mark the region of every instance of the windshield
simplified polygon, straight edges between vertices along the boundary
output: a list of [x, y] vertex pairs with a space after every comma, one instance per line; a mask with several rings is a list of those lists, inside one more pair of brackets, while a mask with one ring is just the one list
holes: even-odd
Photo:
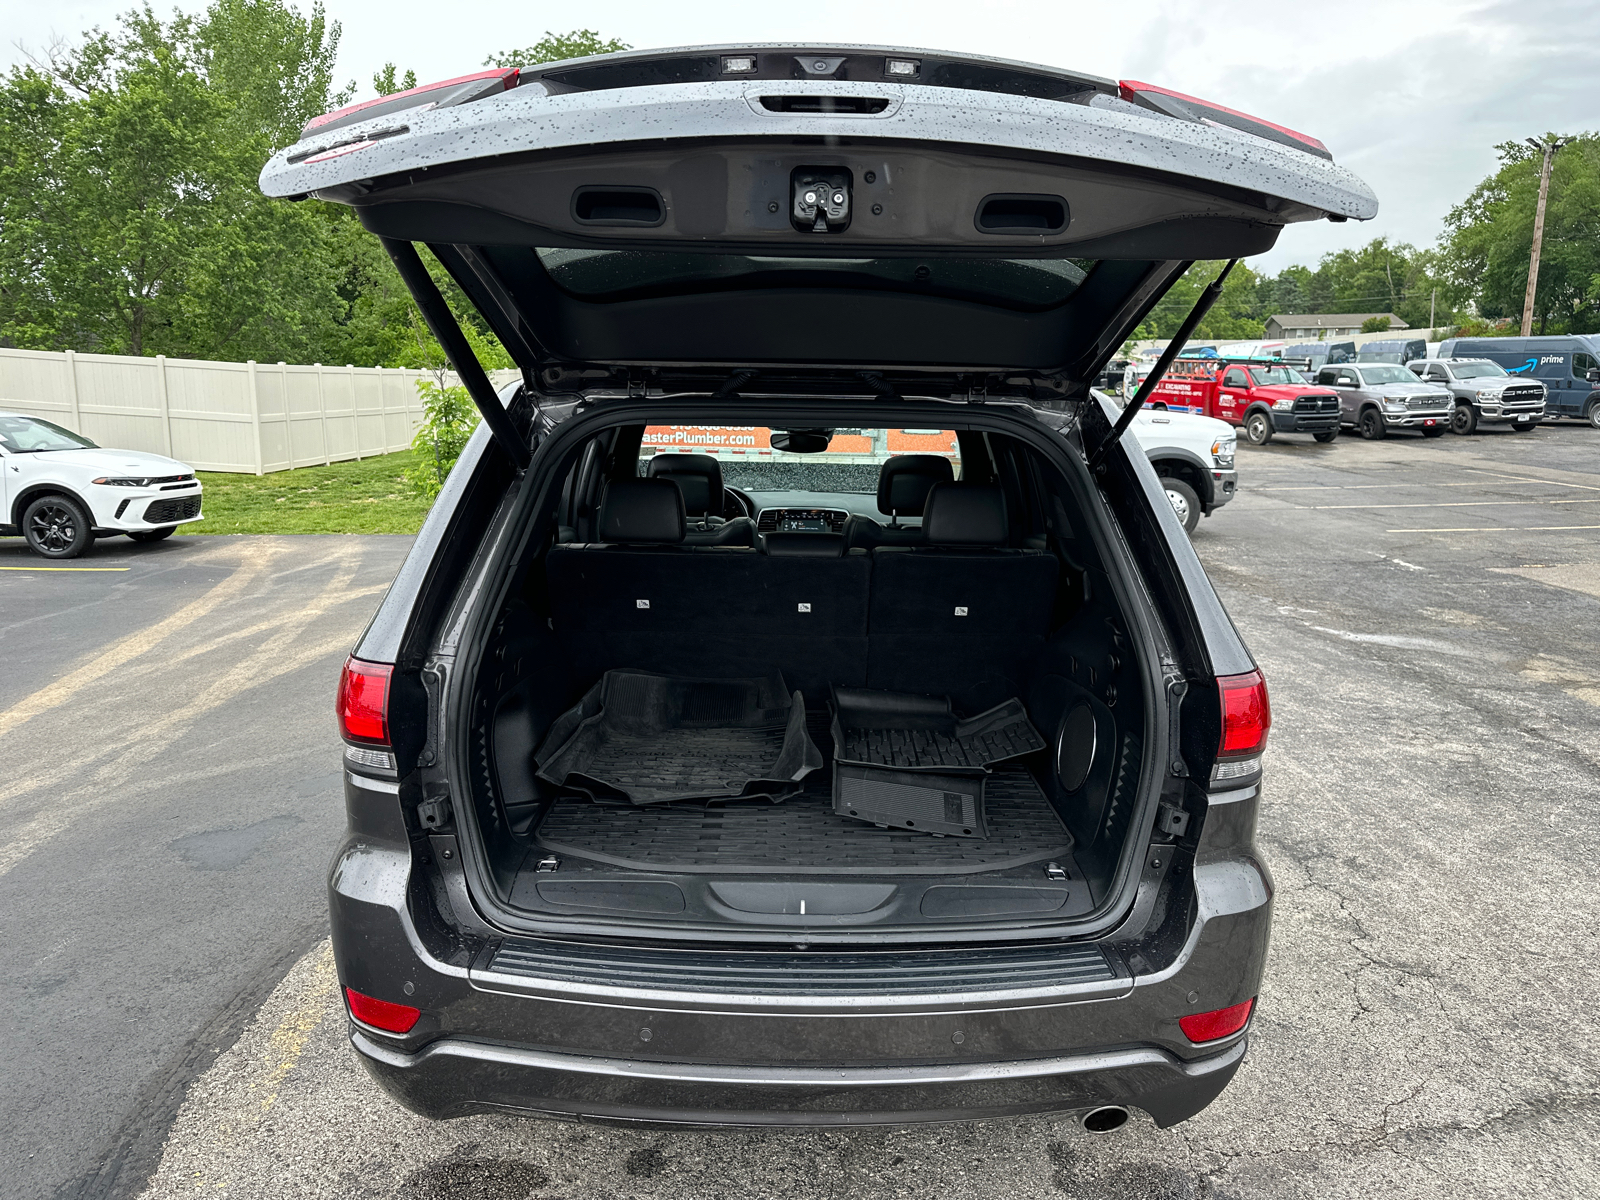
[[0, 417], [0, 444], [13, 453], [32, 453], [89, 448], [98, 448], [95, 443], [50, 422], [31, 417], [6, 415]]
[[1305, 384], [1309, 382], [1298, 370], [1287, 367], [1273, 367], [1271, 368], [1255, 368], [1250, 372], [1258, 386], [1290, 384]]
[[647, 426], [641, 443], [639, 475], [648, 474], [648, 462], [658, 454], [709, 454], [717, 459], [724, 485], [753, 492], [796, 491], [876, 495], [882, 463], [900, 454], [937, 455], [950, 459], [955, 476], [959, 477], [960, 455], [955, 431], [935, 429], [833, 429], [825, 450], [817, 453], [787, 453], [774, 447], [774, 435], [781, 440], [783, 432], [764, 427]]
[[1045, 259], [1018, 260], [937, 258], [845, 259], [753, 256], [688, 252], [541, 248], [535, 254], [554, 282], [569, 293], [586, 298], [618, 298], [656, 293], [669, 294], [739, 288], [809, 287], [904, 290], [1020, 308], [1043, 308], [1060, 304], [1075, 292], [1093, 265], [1093, 260]]
[[1362, 364], [1361, 374], [1366, 384], [1418, 383], [1416, 376], [1405, 367], [1399, 366]]
[[1489, 377], [1504, 377], [1508, 374], [1500, 365], [1488, 362], [1473, 362], [1469, 363], [1454, 363], [1451, 368], [1458, 379], [1463, 379]]

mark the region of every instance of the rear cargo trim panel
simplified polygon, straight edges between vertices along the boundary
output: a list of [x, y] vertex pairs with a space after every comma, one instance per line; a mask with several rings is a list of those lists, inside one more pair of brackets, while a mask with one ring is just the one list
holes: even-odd
[[1029, 949], [863, 953], [859, 954], [786, 952], [675, 952], [511, 939], [500, 944], [482, 972], [474, 971], [474, 982], [485, 983], [492, 975], [517, 980], [655, 991], [780, 996], [885, 996], [1008, 991], [1110, 983], [1119, 977], [1101, 948], [1094, 943]]

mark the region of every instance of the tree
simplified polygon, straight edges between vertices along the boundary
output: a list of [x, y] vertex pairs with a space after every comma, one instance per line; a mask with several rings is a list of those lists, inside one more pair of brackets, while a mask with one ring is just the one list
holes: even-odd
[[417, 77], [414, 70], [408, 69], [398, 79], [396, 65], [391, 62], [385, 64], [383, 68], [372, 76], [372, 84], [375, 91], [381, 96], [409, 90], [417, 87]]
[[[1474, 299], [1483, 318], [1520, 317], [1526, 290], [1541, 154], [1522, 142], [1507, 142], [1497, 147], [1502, 166], [1446, 216], [1442, 258], [1447, 277]], [[1553, 159], [1534, 318], [1539, 333], [1584, 333], [1600, 331], [1600, 135], [1591, 133], [1578, 136]]]
[[1360, 333], [1375, 333], [1388, 331], [1391, 327], [1392, 322], [1388, 316], [1373, 316], [1363, 321], [1360, 329]]
[[[1257, 294], [1260, 277], [1242, 262], [1230, 274], [1217, 301], [1198, 325], [1193, 336], [1197, 340], [1243, 340], [1260, 338], [1264, 332]], [[1214, 279], [1224, 262], [1197, 262], [1181, 277], [1157, 304], [1135, 335], [1138, 340], [1171, 338], [1192, 309], [1204, 287]]]
[[542, 39], [529, 47], [490, 54], [485, 60], [485, 65], [496, 67], [512, 67], [577, 58], [632, 49], [628, 44], [616, 39], [603, 39], [596, 30], [580, 29], [558, 34], [546, 31]]
[[165, 24], [148, 9], [130, 12], [110, 31], [94, 29], [76, 45], [56, 45], [44, 60], [13, 69], [0, 85], [0, 338], [22, 346], [228, 358], [300, 358], [321, 348], [322, 330], [339, 316], [338, 273], [326, 268], [330, 222], [308, 206], [283, 206], [260, 196], [254, 178], [274, 143], [325, 106], [338, 28], [325, 25], [319, 9], [306, 19], [276, 0], [217, 0], [201, 19], [179, 13]]

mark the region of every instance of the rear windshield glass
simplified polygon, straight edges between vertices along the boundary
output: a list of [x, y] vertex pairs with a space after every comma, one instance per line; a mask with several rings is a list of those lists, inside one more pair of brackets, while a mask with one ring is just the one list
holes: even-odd
[[683, 252], [539, 248], [536, 254], [557, 285], [577, 297], [600, 298], [758, 287], [865, 288], [908, 291], [973, 300], [1010, 307], [1051, 308], [1069, 298], [1085, 278], [1094, 261], [1081, 259], [797, 258]]
[[781, 442], [783, 433], [766, 427], [647, 426], [641, 443], [639, 475], [647, 475], [649, 460], [662, 453], [710, 454], [717, 459], [725, 485], [749, 491], [794, 491], [876, 494], [882, 463], [900, 454], [938, 455], [950, 459], [954, 476], [960, 476], [960, 456], [956, 431], [935, 429], [833, 429], [824, 450], [813, 453], [788, 453], [774, 446], [774, 436]]

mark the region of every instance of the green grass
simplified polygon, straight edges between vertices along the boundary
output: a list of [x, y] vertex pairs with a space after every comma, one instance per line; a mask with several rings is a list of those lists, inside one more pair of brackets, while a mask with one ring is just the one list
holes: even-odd
[[198, 473], [204, 486], [203, 521], [178, 527], [182, 534], [415, 534], [419, 529], [431, 503], [415, 494], [401, 475], [415, 465], [417, 456], [410, 450], [369, 459], [278, 472], [260, 476], [207, 472]]

